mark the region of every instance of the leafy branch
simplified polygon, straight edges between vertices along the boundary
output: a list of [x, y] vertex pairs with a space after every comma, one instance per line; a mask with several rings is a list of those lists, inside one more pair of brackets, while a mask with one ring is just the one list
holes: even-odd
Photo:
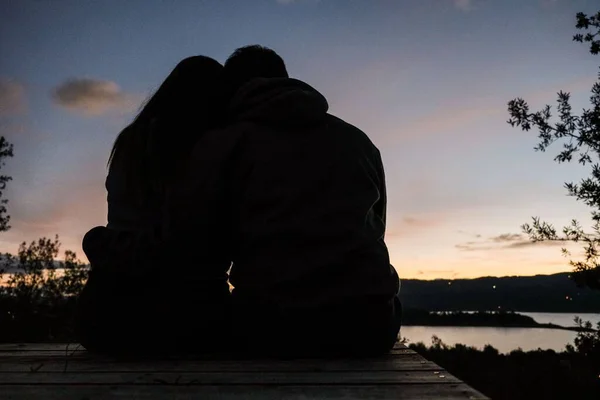
[[[2, 198], [3, 193], [6, 188], [7, 183], [13, 179], [9, 176], [1, 174], [0, 177], [0, 232], [10, 230], [9, 220], [10, 222], [10, 217], [7, 213], [6, 205], [9, 200]], [[0, 171], [5, 165], [5, 160], [9, 157], [13, 157], [13, 145], [6, 140], [4, 136], [0, 136]]]
[[[554, 226], [534, 217], [532, 224], [524, 224], [521, 229], [534, 241], [558, 240], [578, 242], [582, 243], [584, 248], [584, 258], [577, 261], [571, 260], [570, 264], [574, 270], [573, 277], [578, 284], [585, 285], [595, 289], [600, 289], [600, 265], [599, 261], [600, 233], [600, 162], [600, 71], [597, 80], [591, 88], [590, 107], [583, 109], [580, 115], [573, 114], [570, 93], [562, 91], [558, 93], [556, 112], [556, 119], [553, 114], [551, 105], [547, 105], [539, 111], [531, 112], [528, 103], [520, 97], [508, 102], [508, 111], [510, 115], [508, 122], [511, 126], [521, 128], [524, 132], [536, 127], [539, 141], [534, 150], [544, 152], [556, 142], [562, 143], [562, 149], [553, 159], [559, 163], [571, 162], [574, 158], [582, 165], [591, 165], [590, 176], [577, 183], [569, 182], [564, 184], [569, 195], [582, 202], [591, 208], [591, 216], [593, 221], [592, 232], [586, 233], [578, 222], [574, 219], [570, 225], [563, 228], [560, 236]], [[585, 32], [574, 35], [573, 41], [589, 44], [589, 50], [592, 55], [598, 55], [600, 51], [600, 12], [589, 16], [581, 12], [576, 15], [576, 28]], [[563, 249], [563, 255], [572, 256], [567, 250]]]

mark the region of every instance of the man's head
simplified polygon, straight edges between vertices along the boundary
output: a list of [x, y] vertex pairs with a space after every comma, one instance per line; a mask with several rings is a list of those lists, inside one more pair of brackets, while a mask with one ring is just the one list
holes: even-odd
[[233, 91], [236, 91], [240, 87], [249, 81], [255, 78], [285, 78], [289, 77], [284, 61], [276, 52], [268, 48], [258, 45], [249, 45], [237, 49], [233, 53], [227, 60], [224, 65], [225, 69], [225, 74]]

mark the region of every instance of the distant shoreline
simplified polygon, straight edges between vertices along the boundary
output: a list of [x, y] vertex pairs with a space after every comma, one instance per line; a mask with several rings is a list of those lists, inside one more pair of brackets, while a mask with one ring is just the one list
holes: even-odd
[[545, 324], [525, 325], [492, 325], [494, 324], [486, 325], [478, 325], [474, 324], [470, 325], [462, 324], [463, 325], [453, 324], [446, 324], [408, 323], [403, 322], [401, 326], [415, 326], [438, 327], [447, 327], [451, 328], [454, 327], [487, 328], [503, 328], [507, 329], [514, 328], [530, 328], [551, 329], [564, 330], [578, 332], [595, 332], [595, 329], [591, 329], [576, 327], [569, 327], [553, 324]]
[[408, 307], [427, 310], [517, 310], [521, 312], [554, 313], [600, 313], [600, 292], [584, 287], [578, 287], [571, 278], [572, 273], [557, 273], [559, 274], [513, 277], [486, 277], [471, 279], [425, 280], [411, 279], [402, 279], [401, 300]]
[[461, 327], [513, 328], [533, 328], [565, 330], [577, 332], [594, 332], [597, 330], [574, 326], [570, 327], [549, 323], [538, 323], [531, 317], [513, 312], [476, 312], [472, 313], [459, 311], [447, 312], [432, 312], [424, 310], [412, 309], [406, 309], [403, 314], [403, 326]]

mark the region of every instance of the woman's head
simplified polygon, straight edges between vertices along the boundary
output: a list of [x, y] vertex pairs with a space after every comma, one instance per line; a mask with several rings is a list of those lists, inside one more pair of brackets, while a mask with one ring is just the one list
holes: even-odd
[[221, 96], [223, 83], [223, 66], [212, 58], [201, 56], [194, 56], [181, 60], [157, 90], [146, 103], [134, 122], [145, 122], [153, 119], [174, 117], [190, 119], [204, 117], [197, 122], [210, 125], [212, 114], [208, 111], [214, 111], [219, 102], [217, 98]]
[[159, 187], [172, 178], [179, 164], [187, 155], [191, 147], [201, 133], [219, 125], [223, 119], [225, 102], [223, 72], [223, 66], [212, 58], [201, 56], [193, 56], [180, 61], [156, 91], [148, 100], [134, 120], [120, 133], [115, 142], [109, 158], [109, 167], [111, 172], [123, 174], [128, 186], [132, 188], [132, 195], [145, 196], [147, 189]]

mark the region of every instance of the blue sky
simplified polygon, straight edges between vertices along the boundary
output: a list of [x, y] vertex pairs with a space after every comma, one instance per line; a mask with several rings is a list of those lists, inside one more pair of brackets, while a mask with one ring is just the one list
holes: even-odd
[[[584, 46], [572, 42], [575, 12], [597, 12], [596, 0], [395, 0], [110, 1], [0, 1], [0, 133], [15, 144], [15, 156], [5, 169], [14, 179], [7, 190], [13, 229], [0, 235], [0, 251], [15, 252], [19, 242], [59, 234], [66, 248], [75, 249], [81, 256], [80, 239], [89, 228], [106, 223], [104, 180], [109, 150], [120, 129], [132, 118], [139, 106], [182, 57], [202, 53], [223, 62], [236, 47], [256, 42], [273, 48], [283, 56], [292, 75], [313, 85], [329, 99], [331, 112], [363, 129], [381, 150], [386, 168], [389, 196], [388, 242], [393, 263], [402, 277], [443, 278], [489, 275], [550, 273], [569, 269], [557, 246], [526, 246], [515, 236], [521, 224], [536, 214], [560, 226], [575, 216], [587, 222], [587, 209], [566, 196], [561, 183], [585, 176], [586, 170], [575, 165], [555, 165], [552, 153], [534, 153], [535, 132], [523, 133], [507, 125], [506, 103], [517, 95], [528, 99], [535, 108], [554, 101], [558, 89], [573, 92], [575, 108], [585, 107], [587, 94], [597, 74], [598, 62]], [[70, 93], [72, 97], [56, 98], [59, 87]]]

